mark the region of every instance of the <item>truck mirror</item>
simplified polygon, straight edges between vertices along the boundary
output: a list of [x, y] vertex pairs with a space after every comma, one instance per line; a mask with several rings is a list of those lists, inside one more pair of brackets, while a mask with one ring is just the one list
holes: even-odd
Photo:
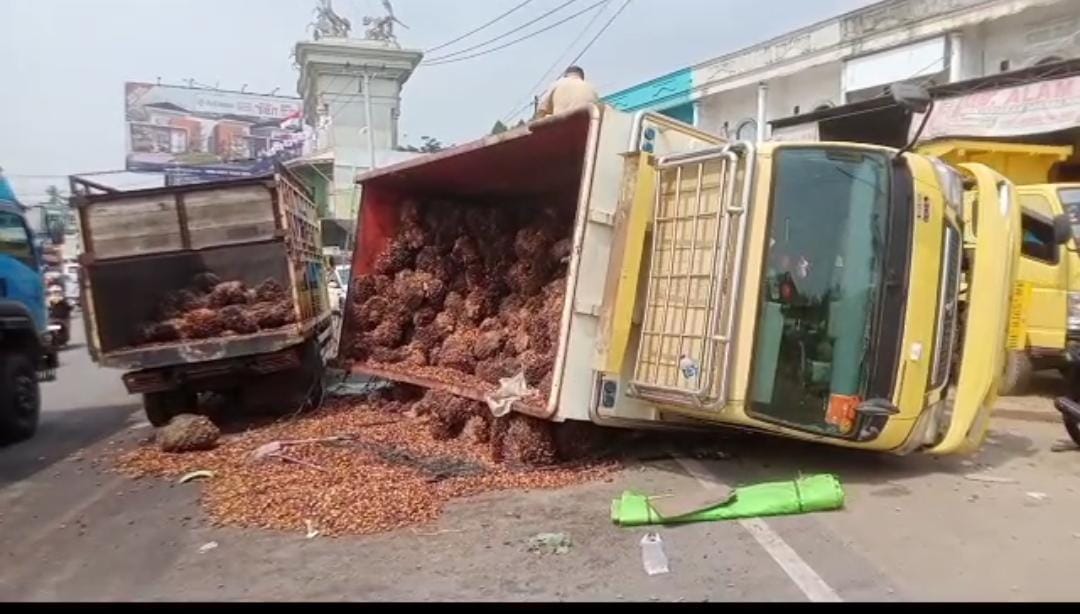
[[923, 87], [919, 85], [910, 83], [899, 82], [891, 85], [890, 90], [893, 99], [897, 104], [914, 113], [925, 113], [929, 109], [931, 102], [931, 97], [928, 91]]
[[1054, 239], [1055, 243], [1059, 245], [1065, 244], [1073, 237], [1072, 230], [1072, 225], [1068, 215], [1062, 214], [1054, 217], [1053, 221]]

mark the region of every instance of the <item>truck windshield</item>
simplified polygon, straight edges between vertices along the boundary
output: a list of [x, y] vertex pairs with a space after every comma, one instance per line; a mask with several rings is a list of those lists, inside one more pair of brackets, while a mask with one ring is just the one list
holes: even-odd
[[0, 254], [9, 256], [28, 266], [33, 268], [33, 251], [29, 236], [20, 216], [10, 212], [0, 211]]
[[1059, 190], [1059, 196], [1065, 212], [1069, 217], [1072, 226], [1073, 236], [1080, 242], [1080, 188], [1064, 188]]
[[851, 426], [826, 417], [830, 402], [851, 403], [866, 391], [870, 328], [882, 281], [889, 173], [886, 155], [848, 149], [792, 148], [778, 150], [775, 156], [774, 177], [762, 291], [751, 378], [750, 412], [758, 417], [805, 430], [840, 435], [845, 435]]

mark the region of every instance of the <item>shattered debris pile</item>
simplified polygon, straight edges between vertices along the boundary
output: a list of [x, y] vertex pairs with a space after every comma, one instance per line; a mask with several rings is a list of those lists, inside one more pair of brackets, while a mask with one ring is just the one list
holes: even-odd
[[241, 281], [222, 281], [215, 273], [205, 272], [195, 276], [188, 287], [181, 290], [167, 293], [158, 304], [153, 321], [139, 326], [137, 345], [141, 345], [225, 336], [244, 335], [279, 328], [295, 321], [296, 317], [291, 298], [279, 282], [270, 278], [250, 290]]
[[318, 413], [223, 438], [214, 450], [171, 455], [148, 443], [118, 458], [119, 471], [133, 477], [154, 476], [177, 478], [195, 470], [210, 470], [214, 477], [203, 481], [202, 503], [215, 524], [303, 532], [309, 523], [325, 535], [370, 534], [433, 521], [449, 500], [497, 490], [559, 488], [607, 477], [617, 468], [614, 463], [582, 462], [551, 465], [558, 455], [547, 424], [518, 414], [494, 419], [484, 406], [434, 392], [413, 395], [379, 398], [358, 406], [342, 400], [331, 401]]
[[523, 372], [529, 386], [546, 398], [550, 390], [566, 286], [567, 264], [571, 249], [572, 211], [526, 204], [519, 206], [486, 206], [435, 202], [422, 205], [407, 204], [403, 210], [400, 229], [374, 261], [373, 272], [357, 277], [351, 290], [349, 355], [353, 359], [382, 369], [414, 371], [439, 382], [484, 382], [490, 386]]

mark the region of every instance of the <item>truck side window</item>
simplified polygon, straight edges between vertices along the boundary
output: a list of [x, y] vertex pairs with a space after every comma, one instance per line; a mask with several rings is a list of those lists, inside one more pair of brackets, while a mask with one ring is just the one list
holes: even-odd
[[1049, 223], [1028, 215], [1022, 215], [1022, 244], [1021, 249], [1022, 255], [1051, 264], [1058, 264], [1058, 247], [1054, 242], [1053, 226]]
[[34, 268], [34, 262], [32, 246], [28, 232], [20, 216], [10, 212], [0, 212], [0, 254], [12, 257], [29, 267]]

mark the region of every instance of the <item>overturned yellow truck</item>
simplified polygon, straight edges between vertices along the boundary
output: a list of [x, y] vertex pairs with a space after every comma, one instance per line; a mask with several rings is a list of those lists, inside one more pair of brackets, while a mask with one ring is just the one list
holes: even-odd
[[[1009, 340], [1012, 292], [1020, 246], [1020, 213], [1013, 184], [983, 164], [947, 165], [932, 157], [884, 147], [849, 143], [751, 143], [726, 141], [655, 113], [624, 114], [606, 106], [593, 106], [359, 176], [362, 192], [347, 311], [342, 332], [343, 353], [361, 335], [359, 320], [372, 319], [355, 299], [359, 279], [370, 272], [411, 205], [421, 199], [451, 208], [464, 201], [527, 208], [531, 202], [555, 202], [573, 213], [567, 273], [548, 390], [529, 390], [511, 409], [551, 421], [585, 421], [610, 427], [734, 427], [845, 447], [896, 453], [962, 453], [976, 448], [985, 435]], [[431, 375], [417, 364], [388, 365], [356, 360], [352, 370], [489, 401], [494, 386], [465, 374], [449, 379]], [[970, 220], [964, 217], [965, 191], [973, 204]]]

